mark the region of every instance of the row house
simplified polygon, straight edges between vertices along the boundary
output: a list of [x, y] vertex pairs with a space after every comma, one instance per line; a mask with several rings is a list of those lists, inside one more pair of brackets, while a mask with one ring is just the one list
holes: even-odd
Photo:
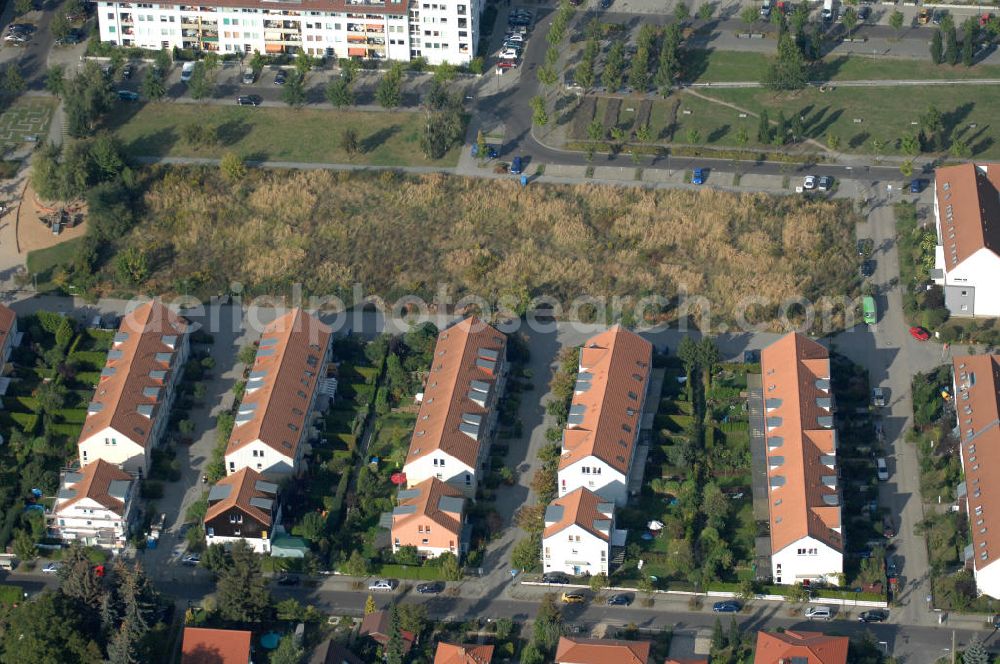
[[252, 632], [247, 630], [219, 629], [185, 627], [182, 640], [180, 664], [252, 664]]
[[213, 0], [209, 4], [189, 5], [124, 2], [96, 2], [101, 41], [127, 47], [138, 47], [156, 50], [178, 48], [219, 53], [248, 54], [255, 51], [264, 54], [305, 54], [316, 57], [404, 61], [425, 57], [430, 64], [467, 64], [475, 57], [483, 0], [435, 0], [431, 2], [395, 0], [308, 0], [275, 2], [271, 0]]
[[389, 516], [393, 553], [398, 552], [402, 546], [415, 546], [421, 556], [432, 558], [449, 552], [459, 557], [464, 553], [462, 542], [465, 514], [465, 496], [458, 488], [432, 477], [410, 488], [400, 490], [398, 494], [398, 504]]
[[753, 660], [754, 664], [846, 664], [848, 655], [849, 641], [848, 636], [831, 636], [818, 632], [794, 630], [789, 629], [782, 632], [772, 632], [758, 631]]
[[651, 656], [652, 642], [639, 640], [634, 641], [605, 639], [561, 637], [557, 646], [555, 658], [556, 664], [654, 664]]
[[934, 211], [937, 240], [934, 269], [931, 274], [934, 281], [944, 289], [945, 305], [953, 316], [1000, 317], [1000, 290], [995, 286], [1000, 280], [1000, 163], [966, 163], [958, 165], [938, 168], [935, 173]]
[[125, 315], [114, 338], [92, 400], [88, 406], [86, 418], [78, 442], [79, 461], [81, 468], [100, 458], [128, 472], [143, 475], [148, 473], [151, 461], [151, 449], [160, 443], [169, 418], [169, 413], [189, 352], [188, 323], [156, 299], [142, 305]]
[[326, 376], [332, 350], [332, 331], [318, 319], [297, 308], [268, 324], [262, 335], [237, 413], [225, 456], [226, 473], [233, 474], [244, 468], [249, 468], [272, 480], [301, 473], [304, 469], [304, 456], [311, 450], [307, 442], [314, 434], [312, 424], [319, 415], [318, 409], [325, 408], [334, 394], [336, 382]]
[[403, 469], [408, 486], [412, 488], [430, 478], [435, 478], [458, 487], [467, 497], [474, 498], [479, 481], [488, 470], [488, 454], [498, 415], [498, 402], [504, 390], [508, 370], [506, 356], [506, 335], [475, 317], [470, 317], [440, 332], [435, 348], [432, 362], [422, 395], [420, 407]]
[[970, 543], [965, 550], [965, 563], [972, 568], [978, 591], [994, 598], [1000, 598], [1000, 501], [1000, 486], [992, 482], [999, 476], [995, 469], [1000, 469], [1000, 355], [973, 355], [953, 358], [954, 402], [959, 446], [964, 478], [957, 492], [960, 503], [967, 513], [970, 527]]
[[207, 509], [204, 519], [205, 538], [209, 545], [217, 543], [227, 545], [242, 539], [257, 553], [270, 555], [275, 526], [280, 523], [281, 513], [278, 497], [278, 486], [263, 479], [261, 474], [249, 468], [244, 468], [218, 481], [209, 491]]
[[53, 537], [66, 541], [77, 541], [84, 545], [101, 547], [119, 553], [124, 549], [137, 521], [138, 508], [135, 504], [138, 482], [136, 477], [101, 459], [97, 459], [78, 470], [64, 470], [60, 478], [60, 486], [51, 512], [47, 517], [49, 532]]
[[652, 344], [617, 324], [608, 330], [589, 339], [580, 350], [579, 369], [562, 442], [562, 450], [558, 472], [558, 495], [563, 496], [583, 487], [620, 506], [628, 500], [628, 483], [640, 431], [642, 413], [649, 384], [652, 359]]
[[798, 333], [790, 333], [764, 349], [761, 358], [765, 426], [772, 574], [775, 583], [787, 585], [817, 581], [837, 583], [843, 570], [843, 553], [842, 518], [836, 452], [837, 445], [833, 414], [834, 404], [831, 390], [829, 353], [823, 346]]

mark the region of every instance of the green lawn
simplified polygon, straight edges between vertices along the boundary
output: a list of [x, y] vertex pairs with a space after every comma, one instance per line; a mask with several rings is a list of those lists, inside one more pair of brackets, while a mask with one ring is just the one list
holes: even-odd
[[[235, 152], [248, 159], [318, 163], [355, 163], [360, 165], [403, 166], [453, 166], [457, 163], [460, 147], [455, 147], [441, 160], [428, 160], [419, 147], [424, 115], [418, 112], [366, 112], [362, 111], [248, 107], [188, 104], [148, 103], [141, 105], [119, 104], [107, 122], [123, 143], [127, 152], [134, 156], [218, 157], [227, 152]], [[210, 128], [217, 140], [213, 145], [193, 145], [184, 140], [182, 132], [185, 125], [200, 125]], [[356, 130], [362, 152], [351, 157], [340, 146], [342, 132], [349, 128]]]
[[[900, 154], [896, 143], [899, 138], [916, 130], [920, 115], [933, 105], [942, 113], [945, 127], [945, 144], [958, 137], [968, 144], [977, 158], [994, 158], [1000, 155], [998, 126], [992, 124], [1000, 108], [1000, 86], [933, 87], [883, 88], [839, 88], [826, 92], [810, 89], [797, 92], [776, 94], [762, 89], [733, 89], [708, 91], [711, 97], [732, 103], [756, 113], [767, 108], [772, 121], [781, 110], [788, 118], [798, 114], [805, 117], [805, 129], [809, 136], [825, 141], [828, 132], [839, 137], [842, 151], [871, 153], [872, 139], [877, 138], [887, 144], [883, 154]], [[734, 132], [729, 132], [719, 140], [722, 144], [735, 145]], [[739, 115], [736, 111], [723, 107], [722, 111], [734, 123]], [[683, 104], [698, 103], [689, 99], [687, 94]]]
[[50, 282], [55, 267], [70, 264], [83, 238], [74, 238], [50, 247], [29, 252], [26, 258], [27, 269], [31, 274], [36, 275], [39, 290], [49, 290], [55, 287]]
[[[843, 55], [825, 58], [812, 78], [816, 80], [846, 81], [851, 80], [883, 80], [888, 79], [911, 80], [970, 78], [1000, 78], [1000, 65], [978, 65], [971, 67], [942, 65], [934, 66], [923, 60], [866, 57], [857, 55]], [[769, 55], [760, 53], [696, 49], [685, 52], [685, 80], [700, 82], [758, 81], [771, 60]]]

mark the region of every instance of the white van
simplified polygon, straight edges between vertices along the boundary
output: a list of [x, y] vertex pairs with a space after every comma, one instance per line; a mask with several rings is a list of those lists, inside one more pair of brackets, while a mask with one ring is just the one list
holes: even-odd
[[191, 79], [195, 66], [195, 62], [185, 62], [182, 67], [180, 78], [181, 81], [186, 83]]
[[833, 0], [824, 0], [823, 9], [822, 7], [821, 16], [823, 21], [828, 21], [832, 20], [833, 16]]

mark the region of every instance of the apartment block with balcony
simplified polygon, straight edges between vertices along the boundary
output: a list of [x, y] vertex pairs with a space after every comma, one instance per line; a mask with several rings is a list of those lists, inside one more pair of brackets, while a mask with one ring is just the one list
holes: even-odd
[[137, 477], [120, 469], [111, 463], [98, 459], [77, 470], [64, 470], [60, 478], [60, 486], [52, 511], [47, 517], [49, 531], [54, 537], [67, 541], [76, 541], [88, 546], [95, 546], [119, 552], [124, 549], [135, 524], [138, 511], [135, 502], [138, 484]]
[[456, 2], [451, 0], [427, 4], [422, 10], [419, 3], [396, 0], [304, 0], [296, 3], [261, 0], [233, 0], [224, 4], [182, 5], [118, 2], [97, 2], [97, 12], [101, 41], [150, 49], [177, 48], [226, 53], [296, 54], [300, 49], [310, 56], [337, 58], [385, 59], [403, 61], [422, 56], [431, 64], [449, 63], [466, 64], [475, 56], [481, 0]]

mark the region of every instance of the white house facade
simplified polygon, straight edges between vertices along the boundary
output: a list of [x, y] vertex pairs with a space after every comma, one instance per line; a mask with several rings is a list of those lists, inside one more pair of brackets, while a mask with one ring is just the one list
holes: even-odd
[[99, 547], [118, 552], [123, 550], [132, 531], [138, 509], [134, 504], [139, 483], [132, 475], [103, 460], [98, 460], [79, 470], [62, 472], [60, 487], [51, 513], [47, 516], [49, 531], [54, 537], [67, 541], [77, 541], [85, 545]]
[[1000, 246], [1000, 164], [966, 163], [937, 169], [935, 176], [934, 212], [937, 243], [935, 254], [935, 267], [931, 274], [934, 282], [943, 288], [945, 304], [953, 316], [976, 317], [1000, 317]]
[[300, 51], [315, 57], [405, 61], [423, 57], [431, 64], [467, 64], [474, 58], [479, 35], [482, 0], [435, 0], [431, 2], [392, 0], [215, 0], [207, 5], [181, 5], [123, 2], [96, 2], [101, 41], [156, 50], [177, 48], [226, 54], [296, 54]]
[[542, 545], [542, 562], [544, 572], [563, 572], [574, 576], [608, 574], [613, 539], [624, 539], [624, 537], [615, 537], [614, 518], [614, 504], [586, 489], [579, 488], [568, 494], [553, 501], [546, 509]]

